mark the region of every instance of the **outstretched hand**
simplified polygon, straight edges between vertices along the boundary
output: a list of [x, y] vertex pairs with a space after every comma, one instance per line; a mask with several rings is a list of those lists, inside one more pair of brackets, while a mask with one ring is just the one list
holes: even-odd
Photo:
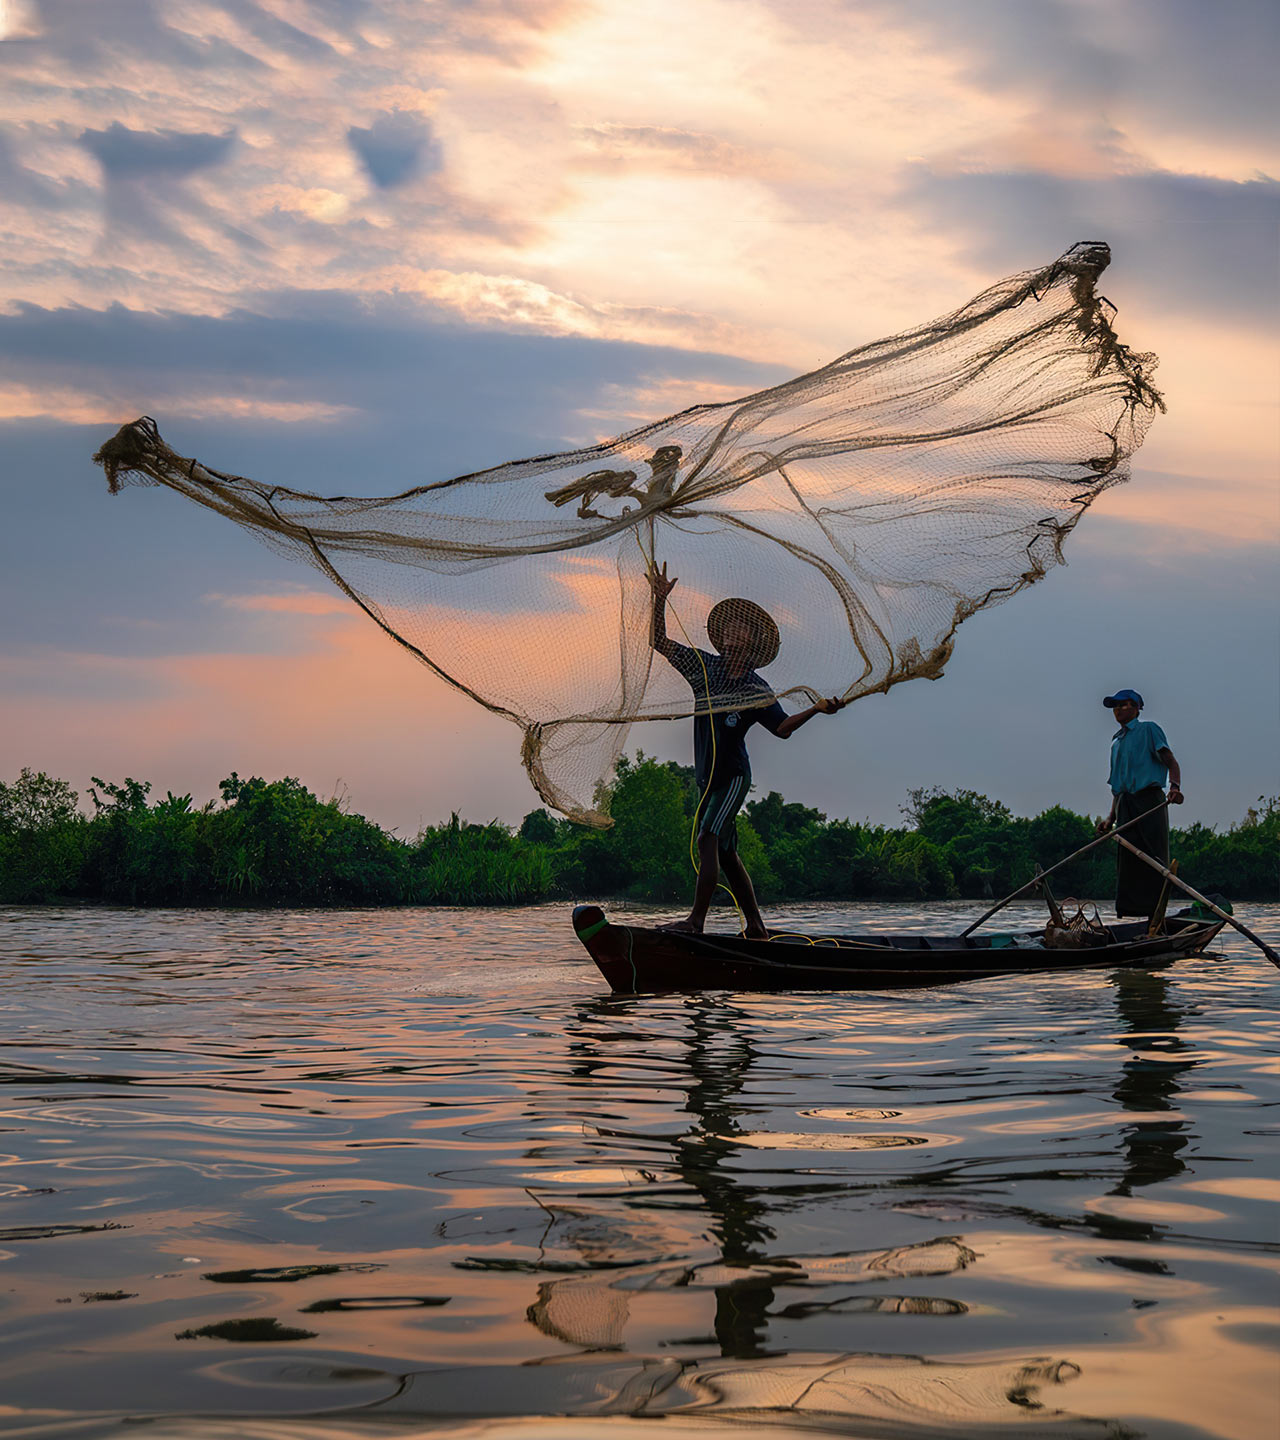
[[661, 601], [666, 599], [678, 582], [675, 577], [668, 578], [665, 561], [660, 570], [654, 565], [650, 565], [647, 576], [655, 601]]
[[825, 715], [834, 715], [851, 703], [846, 699], [833, 698], [819, 698], [815, 703], [815, 710]]

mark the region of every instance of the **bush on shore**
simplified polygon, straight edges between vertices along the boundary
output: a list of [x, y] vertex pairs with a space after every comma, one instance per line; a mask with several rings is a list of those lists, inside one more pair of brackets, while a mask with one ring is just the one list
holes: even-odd
[[[27, 769], [0, 789], [0, 903], [88, 901], [129, 905], [359, 906], [408, 904], [501, 905], [592, 895], [683, 902], [693, 890], [689, 838], [700, 797], [689, 766], [624, 756], [604, 797], [615, 825], [606, 831], [584, 829], [539, 809], [528, 813], [519, 827], [465, 822], [457, 814], [405, 841], [288, 778], [272, 781], [233, 774], [220, 784], [220, 798], [198, 807], [189, 794], [151, 800], [149, 784], [127, 777], [120, 785], [93, 778], [88, 816], [67, 782]], [[837, 820], [771, 792], [747, 805], [738, 820], [739, 848], [761, 899], [916, 900], [1002, 896], [1031, 878], [1037, 861], [1049, 865], [1092, 839], [1094, 820], [1056, 805], [1036, 817], [1016, 817], [1002, 804], [972, 790], [911, 791], [900, 828]], [[1260, 801], [1242, 821], [1222, 832], [1198, 823], [1172, 834], [1172, 848], [1189, 883], [1239, 899], [1274, 900], [1280, 892], [1280, 800]], [[1106, 897], [1114, 885], [1114, 855], [1105, 845], [1063, 869], [1054, 881], [1058, 896]]]

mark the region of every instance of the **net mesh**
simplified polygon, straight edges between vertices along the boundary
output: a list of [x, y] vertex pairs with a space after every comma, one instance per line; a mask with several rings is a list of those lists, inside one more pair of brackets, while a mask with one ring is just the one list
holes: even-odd
[[736, 707], [730, 690], [702, 697], [651, 647], [649, 567], [655, 560], [680, 579], [668, 605], [672, 637], [707, 646], [707, 617], [725, 596], [750, 600], [771, 614], [781, 642], [764, 678], [785, 704], [809, 704], [821, 694], [855, 699], [911, 678], [940, 676], [962, 620], [1033, 583], [1062, 559], [1063, 541], [1096, 495], [1127, 477], [1126, 463], [1162, 401], [1147, 379], [1155, 360], [1120, 345], [1095, 282], [1110, 259], [1106, 245], [1086, 242], [1040, 270], [1008, 277], [943, 319], [852, 351], [820, 369], [734, 402], [698, 406], [593, 447], [508, 464], [375, 499], [328, 497], [224, 473], [171, 451], [149, 417], [125, 426], [97, 454], [113, 492], [126, 483], [163, 484], [245, 526], [276, 548], [317, 567], [405, 649], [450, 683], [523, 728], [523, 763], [545, 803], [581, 822], [605, 825], [603, 791], [633, 722]]

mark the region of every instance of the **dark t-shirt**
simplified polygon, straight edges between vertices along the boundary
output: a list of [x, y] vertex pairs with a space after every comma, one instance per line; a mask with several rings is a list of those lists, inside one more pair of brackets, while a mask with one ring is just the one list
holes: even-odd
[[[732, 676], [723, 657], [672, 642], [669, 660], [690, 685], [700, 711], [694, 718], [694, 752], [696, 781], [701, 788], [713, 780], [718, 784], [740, 774], [750, 780], [751, 770], [745, 742], [748, 729], [758, 722], [775, 735], [787, 715], [768, 684], [754, 671]], [[708, 692], [712, 708], [732, 704], [737, 708], [706, 713]]]

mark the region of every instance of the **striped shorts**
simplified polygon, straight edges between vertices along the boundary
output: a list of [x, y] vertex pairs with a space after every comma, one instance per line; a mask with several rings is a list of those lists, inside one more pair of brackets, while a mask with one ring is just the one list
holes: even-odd
[[736, 816], [746, 799], [750, 788], [750, 777], [738, 773], [715, 783], [707, 794], [699, 812], [699, 835], [714, 835], [718, 841], [720, 854], [735, 854], [737, 849]]

